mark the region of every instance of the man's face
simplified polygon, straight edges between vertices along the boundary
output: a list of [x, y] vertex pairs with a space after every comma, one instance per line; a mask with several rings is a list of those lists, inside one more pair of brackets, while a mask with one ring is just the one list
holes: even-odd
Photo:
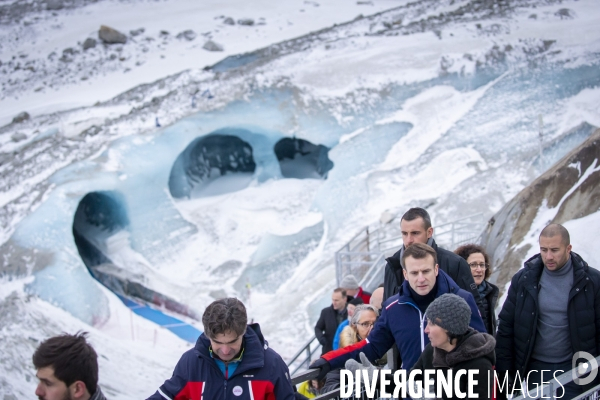
[[354, 289], [351, 289], [345, 288], [347, 296], [351, 296], [355, 297], [359, 290], [358, 288]]
[[334, 292], [332, 295], [332, 304], [334, 309], [338, 311], [342, 310], [346, 307], [346, 303], [347, 299], [345, 295], [344, 297], [341, 292]]
[[420, 217], [410, 221], [402, 220], [400, 224], [401, 226], [401, 231], [403, 242], [405, 248], [409, 246], [414, 243], [419, 243], [426, 244], [429, 238], [431, 238], [433, 234], [433, 228], [431, 227], [425, 230], [425, 225], [423, 219]]
[[438, 265], [434, 264], [434, 260], [432, 256], [428, 254], [424, 259], [416, 259], [410, 256], [405, 259], [406, 269], [403, 270], [404, 276], [409, 283], [410, 287], [418, 294], [422, 296], [427, 295], [432, 290], [435, 285], [438, 272]]
[[35, 393], [39, 400], [71, 400], [72, 398], [69, 388], [67, 387], [65, 383], [54, 376], [54, 368], [50, 367], [45, 367], [38, 369], [36, 375], [39, 380]]
[[354, 313], [356, 306], [352, 304], [348, 304], [347, 306], [348, 314], [348, 318], [352, 317], [354, 314]]
[[540, 252], [543, 262], [546, 268], [551, 271], [556, 271], [563, 267], [569, 259], [572, 246], [564, 244], [560, 235], [556, 235], [551, 237], [544, 237], [542, 236], [539, 238]]
[[225, 333], [216, 334], [215, 338], [210, 338], [211, 345], [213, 352], [217, 357], [223, 361], [227, 362], [233, 360], [239, 353], [241, 349], [243, 341], [243, 334], [239, 335], [232, 331], [228, 331]]

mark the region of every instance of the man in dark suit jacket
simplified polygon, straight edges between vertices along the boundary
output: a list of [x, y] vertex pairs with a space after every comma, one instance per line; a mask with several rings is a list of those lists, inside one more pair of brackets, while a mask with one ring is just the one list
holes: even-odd
[[346, 291], [342, 288], [337, 288], [333, 291], [332, 298], [332, 305], [321, 310], [320, 317], [315, 326], [315, 334], [322, 347], [322, 355], [332, 350], [333, 346], [333, 342], [338, 325], [343, 321], [347, 319], [347, 302]]

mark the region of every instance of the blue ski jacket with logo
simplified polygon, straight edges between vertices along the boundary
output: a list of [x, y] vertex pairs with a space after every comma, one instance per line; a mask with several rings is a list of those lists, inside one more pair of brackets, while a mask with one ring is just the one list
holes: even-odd
[[288, 400], [294, 399], [294, 391], [286, 364], [276, 352], [269, 348], [260, 331], [258, 324], [248, 325], [243, 341], [244, 352], [240, 363], [227, 379], [210, 354], [210, 340], [203, 333], [198, 339], [194, 348], [185, 352], [177, 364], [171, 378], [165, 381], [163, 385], [148, 399], [155, 400]]

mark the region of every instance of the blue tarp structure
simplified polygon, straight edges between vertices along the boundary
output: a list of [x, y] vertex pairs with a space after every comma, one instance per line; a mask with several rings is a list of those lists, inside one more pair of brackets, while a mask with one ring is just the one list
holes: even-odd
[[195, 343], [202, 332], [193, 326], [185, 322], [165, 314], [160, 311], [150, 307], [148, 305], [141, 303], [120, 295], [117, 295], [126, 306], [138, 315], [153, 322], [162, 327], [169, 330], [179, 337], [191, 343]]

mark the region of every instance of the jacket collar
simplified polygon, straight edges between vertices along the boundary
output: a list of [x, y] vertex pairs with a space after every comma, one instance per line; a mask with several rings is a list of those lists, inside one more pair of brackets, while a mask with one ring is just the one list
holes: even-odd
[[[524, 278], [530, 281], [539, 281], [544, 267], [541, 255], [538, 253], [526, 261], [525, 260], [524, 269], [526, 270]], [[580, 278], [581, 280], [587, 272], [589, 268], [588, 264], [583, 260], [581, 256], [571, 250], [570, 254], [573, 266], [574, 280], [574, 286]]]
[[[243, 338], [244, 355], [239, 365], [232, 376], [251, 369], [260, 368], [264, 367], [264, 351], [268, 348], [268, 344], [263, 337], [258, 324], [249, 324]], [[203, 358], [213, 364], [217, 368], [215, 361], [210, 355], [210, 339], [203, 333], [198, 339], [195, 346], [195, 350], [198, 356]]]
[[[437, 292], [435, 298], [439, 297], [443, 294], [450, 293], [457, 293], [459, 289], [457, 284], [453, 281], [451, 277], [447, 275], [444, 271], [438, 268], [437, 285]], [[397, 296], [399, 296], [399, 302], [406, 302], [415, 303], [410, 293], [409, 284], [408, 280], [404, 280]]]

